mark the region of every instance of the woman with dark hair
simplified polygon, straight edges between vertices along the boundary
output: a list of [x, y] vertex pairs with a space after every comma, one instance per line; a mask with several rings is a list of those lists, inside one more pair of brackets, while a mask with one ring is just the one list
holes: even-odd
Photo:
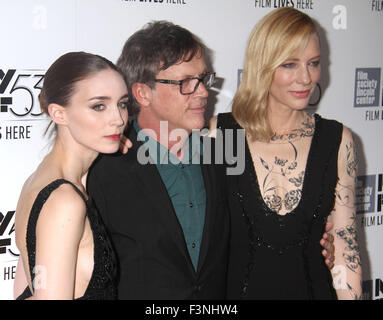
[[[246, 138], [244, 174], [227, 177], [228, 194], [231, 216], [230, 254], [228, 272], [228, 299], [359, 299], [361, 295], [361, 265], [356, 233], [356, 217], [354, 203], [356, 160], [351, 132], [339, 122], [322, 118], [304, 111], [320, 79], [320, 46], [318, 33], [312, 19], [307, 14], [288, 7], [274, 10], [260, 20], [254, 28], [249, 38], [245, 56], [243, 77], [233, 102], [232, 113], [220, 114], [211, 127], [226, 130], [244, 130]], [[327, 220], [334, 224], [335, 267], [332, 277], [321, 254], [320, 240]]]
[[82, 52], [71, 52], [62, 56], [53, 63], [46, 73], [40, 97], [41, 110], [48, 114], [55, 126], [56, 135], [53, 147], [40, 164], [36, 170], [25, 182], [17, 205], [15, 223], [17, 248], [21, 251], [15, 279], [15, 296], [19, 299], [116, 299], [116, 264], [113, 251], [92, 199], [88, 198], [84, 183], [89, 168], [99, 153], [113, 153], [118, 150], [121, 136], [128, 118], [128, 90], [122, 74], [110, 61], [100, 56]]

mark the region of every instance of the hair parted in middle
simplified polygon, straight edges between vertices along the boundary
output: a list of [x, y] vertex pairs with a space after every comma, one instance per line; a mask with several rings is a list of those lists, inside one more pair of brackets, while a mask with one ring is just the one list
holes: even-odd
[[129, 114], [134, 114], [139, 110], [139, 106], [132, 93], [131, 86], [137, 82], [145, 84], [154, 89], [156, 76], [161, 70], [165, 70], [171, 66], [183, 62], [187, 62], [193, 59], [197, 55], [205, 56], [205, 48], [201, 41], [188, 30], [180, 26], [167, 21], [152, 21], [136, 32], [126, 41], [116, 65], [121, 69], [125, 76], [128, 86], [132, 110], [129, 110]]
[[293, 57], [296, 52], [306, 46], [312, 34], [318, 34], [313, 20], [306, 14], [300, 11], [290, 7], [285, 7], [274, 10], [265, 16], [256, 24], [249, 37], [245, 54], [244, 65], [242, 80], [233, 101], [232, 113], [237, 122], [248, 132], [252, 140], [256, 140], [269, 141], [273, 133], [267, 118], [267, 106], [269, 91], [276, 68], [285, 61]]

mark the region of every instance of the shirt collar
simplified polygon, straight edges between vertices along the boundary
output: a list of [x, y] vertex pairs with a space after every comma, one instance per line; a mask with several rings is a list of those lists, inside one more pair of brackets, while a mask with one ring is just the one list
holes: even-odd
[[178, 165], [199, 164], [203, 149], [201, 141], [200, 136], [199, 130], [193, 130], [189, 136], [187, 141], [188, 147], [185, 151], [181, 162], [176, 155], [168, 150], [166, 147], [150, 136], [138, 125], [137, 119], [133, 119], [133, 124], [134, 128], [137, 132], [139, 140], [143, 142], [149, 153], [149, 156], [154, 160], [157, 165], [165, 165], [167, 164]]

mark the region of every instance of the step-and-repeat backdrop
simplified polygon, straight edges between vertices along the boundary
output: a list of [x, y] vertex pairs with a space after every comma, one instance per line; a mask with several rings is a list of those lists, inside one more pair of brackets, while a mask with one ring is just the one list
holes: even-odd
[[100, 54], [116, 62], [124, 43], [129, 36], [151, 20], [168, 20], [186, 27], [198, 36], [212, 51], [212, 67], [219, 77], [218, 85], [211, 94], [208, 116], [231, 110], [231, 102], [240, 80], [246, 41], [252, 28], [261, 17], [275, 8], [286, 6], [292, 6], [312, 16], [320, 25], [322, 53], [322, 97], [318, 105], [311, 108], [323, 116], [341, 121], [353, 131], [359, 157], [359, 169], [357, 187], [357, 219], [363, 267], [363, 285], [365, 299], [381, 299], [383, 295], [383, 150], [382, 146], [383, 130], [382, 76], [383, 58], [383, 0], [163, 0], [0, 0], [0, 251], [0, 299], [13, 299], [13, 283], [19, 253], [15, 243], [14, 217], [19, 193], [24, 182], [49, 150], [52, 142], [43, 135], [48, 122], [41, 114], [37, 97], [43, 81], [45, 71], [56, 58], [69, 51], [85, 51]]

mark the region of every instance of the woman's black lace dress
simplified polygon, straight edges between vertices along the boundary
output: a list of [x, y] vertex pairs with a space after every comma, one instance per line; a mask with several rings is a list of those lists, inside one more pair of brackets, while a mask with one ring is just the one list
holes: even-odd
[[[296, 208], [285, 215], [279, 215], [268, 207], [262, 197], [247, 141], [245, 145], [245, 169], [241, 175], [227, 175], [227, 185], [231, 219], [230, 254], [228, 272], [228, 287], [227, 298], [232, 299], [335, 299], [336, 295], [332, 285], [331, 275], [321, 254], [322, 249], [319, 242], [323, 234], [327, 217], [332, 210], [335, 199], [335, 188], [337, 181], [337, 167], [338, 151], [342, 134], [342, 126], [339, 122], [322, 119], [319, 115], [315, 115], [315, 130], [307, 160], [301, 199]], [[218, 129], [241, 129], [230, 113], [218, 115]]]
[[[117, 298], [116, 283], [116, 259], [105, 229], [96, 209], [95, 205], [91, 198], [86, 200], [83, 194], [75, 185], [68, 181], [63, 179], [59, 179], [52, 182], [40, 191], [32, 207], [28, 223], [26, 239], [31, 278], [33, 284], [34, 274], [32, 271], [35, 265], [36, 231], [37, 221], [41, 210], [45, 202], [53, 191], [63, 183], [68, 183], [72, 185], [75, 190], [79, 193], [86, 203], [87, 212], [87, 216], [89, 220], [93, 236], [94, 246], [94, 266], [91, 278], [84, 294], [79, 300], [108, 300]], [[16, 299], [21, 300], [32, 296], [29, 286], [27, 286], [23, 293]]]

